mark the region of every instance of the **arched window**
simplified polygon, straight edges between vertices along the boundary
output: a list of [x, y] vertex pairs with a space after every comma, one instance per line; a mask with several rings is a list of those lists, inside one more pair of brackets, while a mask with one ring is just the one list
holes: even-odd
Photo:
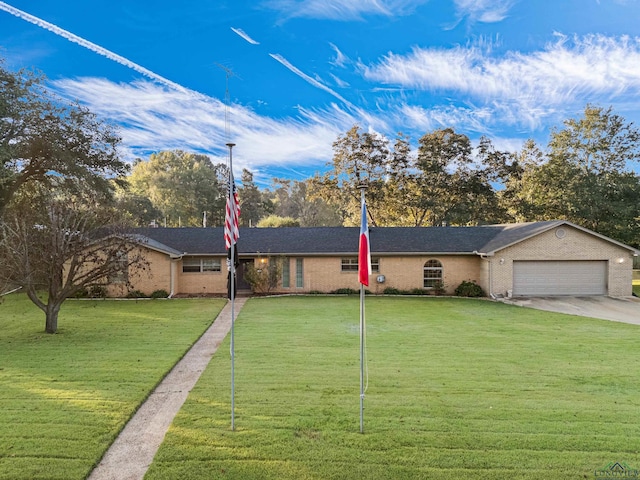
[[437, 286], [441, 286], [443, 283], [443, 268], [441, 262], [437, 260], [428, 260], [424, 265], [424, 288], [433, 288]]

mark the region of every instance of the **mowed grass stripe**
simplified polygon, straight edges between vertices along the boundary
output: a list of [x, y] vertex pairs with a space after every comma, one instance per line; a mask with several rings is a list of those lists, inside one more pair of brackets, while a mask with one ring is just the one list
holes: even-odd
[[222, 299], [210, 299], [158, 301], [67, 301], [61, 313], [59, 333], [55, 335], [44, 334], [44, 316], [22, 295], [9, 295], [0, 306], [0, 479], [80, 479], [85, 478], [131, 416], [153, 389], [213, 321], [226, 302]]
[[335, 479], [442, 478], [585, 478], [614, 460], [640, 466], [640, 387], [638, 383], [637, 326], [539, 311], [480, 300], [428, 298], [390, 298], [370, 297], [366, 299], [369, 384], [365, 399], [365, 435], [359, 434], [359, 302], [357, 297], [289, 297], [252, 299], [243, 307], [236, 324], [236, 432], [230, 431], [230, 363], [227, 345], [221, 347], [175, 420], [146, 478], [150, 479], [245, 478]]

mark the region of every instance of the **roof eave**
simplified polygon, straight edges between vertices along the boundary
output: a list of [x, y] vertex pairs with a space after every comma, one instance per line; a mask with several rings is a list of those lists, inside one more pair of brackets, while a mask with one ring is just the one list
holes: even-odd
[[558, 220], [549, 224], [547, 227], [533, 233], [518, 240], [495, 249], [486, 253], [487, 256], [493, 256], [498, 252], [505, 249], [539, 235], [557, 227], [562, 225], [566, 225], [599, 238], [603, 240], [633, 252], [634, 256], [640, 255], [640, 251], [628, 245], [624, 244], [606, 236], [566, 220]]
[[[306, 252], [283, 252], [279, 253], [269, 252], [239, 252], [240, 256], [254, 255], [269, 256], [287, 256], [291, 257], [295, 256], [316, 257], [328, 257], [351, 256], [358, 256], [358, 251], [344, 252]], [[478, 255], [476, 251], [471, 252], [467, 251], [463, 252], [447, 252], [441, 251], [435, 252], [427, 251], [409, 252], [405, 251], [401, 252], [377, 251], [372, 251], [370, 252], [372, 256], [431, 256], [454, 255], [462, 255], [469, 256]]]

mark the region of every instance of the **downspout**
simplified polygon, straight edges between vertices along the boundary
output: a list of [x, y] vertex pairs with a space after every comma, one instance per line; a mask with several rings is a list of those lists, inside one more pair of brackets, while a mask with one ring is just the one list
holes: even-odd
[[477, 251], [472, 252], [484, 260], [487, 260], [488, 264], [489, 276], [489, 297], [495, 300], [497, 298], [496, 297], [493, 293], [493, 282], [492, 263], [490, 258], [488, 258], [493, 256], [493, 254], [484, 254]]
[[177, 261], [181, 259], [183, 255], [177, 257], [170, 257], [170, 292], [168, 298], [172, 298], [175, 294], [176, 275], [177, 265]]

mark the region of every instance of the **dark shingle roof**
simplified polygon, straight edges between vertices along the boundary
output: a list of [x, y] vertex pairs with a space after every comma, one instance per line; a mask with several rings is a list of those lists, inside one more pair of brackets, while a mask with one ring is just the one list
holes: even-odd
[[511, 224], [499, 225], [501, 231], [496, 235], [487, 243], [482, 248], [481, 253], [490, 253], [504, 248], [541, 233], [561, 224], [566, 224], [569, 222], [559, 221], [546, 221], [526, 223]]
[[[575, 226], [566, 221], [545, 221], [528, 223], [463, 227], [390, 227], [370, 228], [371, 252], [379, 254], [460, 254], [491, 253], [563, 224]], [[293, 255], [357, 255], [359, 227], [287, 227], [283, 228], [241, 228], [238, 249], [240, 255], [262, 254]], [[166, 246], [165, 252], [181, 252], [194, 255], [221, 255], [226, 253], [222, 227], [212, 228], [152, 228], [136, 229], [136, 233], [148, 237], [156, 248], [162, 250], [162, 246]]]

